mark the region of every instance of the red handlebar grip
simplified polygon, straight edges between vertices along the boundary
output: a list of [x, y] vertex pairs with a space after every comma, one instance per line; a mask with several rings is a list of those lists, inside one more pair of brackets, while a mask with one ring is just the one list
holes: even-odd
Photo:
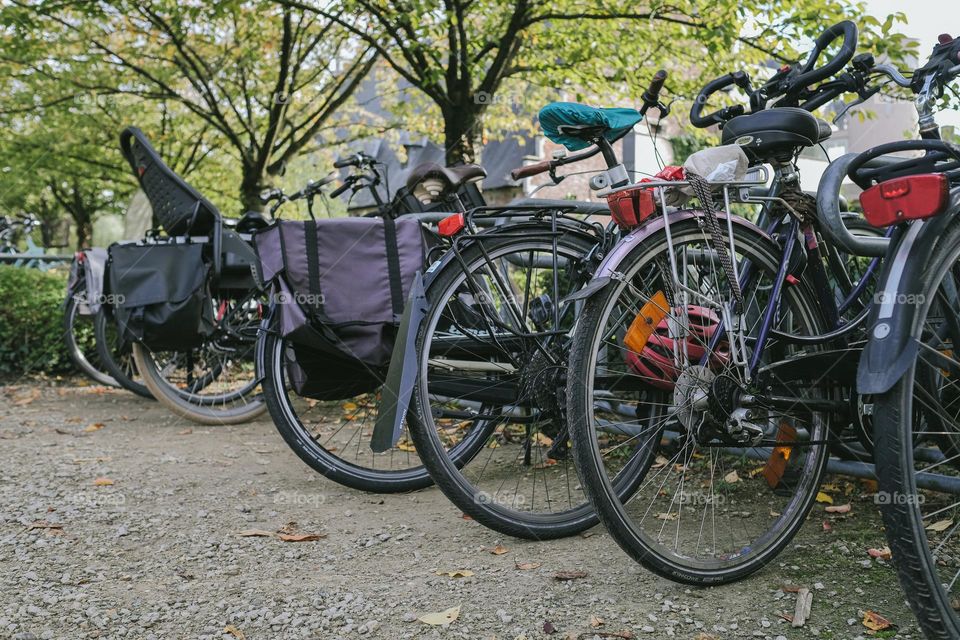
[[513, 180], [518, 180], [540, 174], [550, 169], [551, 160], [544, 160], [537, 163], [523, 166], [512, 170], [510, 174]]

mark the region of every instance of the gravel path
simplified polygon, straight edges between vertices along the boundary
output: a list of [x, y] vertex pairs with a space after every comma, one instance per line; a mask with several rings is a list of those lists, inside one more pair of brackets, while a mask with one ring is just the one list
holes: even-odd
[[[571, 539], [540, 544], [503, 538], [462, 517], [435, 488], [408, 495], [376, 496], [342, 488], [313, 473], [286, 448], [268, 419], [237, 427], [202, 427], [183, 422], [152, 402], [96, 386], [0, 386], [0, 638], [250, 638], [612, 638], [854, 638], [868, 635], [860, 621], [864, 610], [879, 611], [896, 625], [897, 638], [919, 637], [888, 562], [870, 559], [865, 549], [885, 544], [872, 502], [854, 497], [851, 515], [827, 515], [820, 504], [793, 548], [759, 574], [734, 586], [695, 590], [655, 577], [628, 559], [600, 528]], [[814, 594], [811, 618], [804, 628], [794, 629], [779, 614], [793, 612], [795, 596], [787, 586], [808, 586]], [[432, 626], [417, 618], [460, 606], [458, 618], [447, 626]], [[238, 535], [252, 530], [263, 533], [321, 534], [320, 540], [293, 542], [271, 537]], [[586, 576], [561, 582], [556, 572], [584, 572]], [[499, 544], [506, 553], [490, 553]]]

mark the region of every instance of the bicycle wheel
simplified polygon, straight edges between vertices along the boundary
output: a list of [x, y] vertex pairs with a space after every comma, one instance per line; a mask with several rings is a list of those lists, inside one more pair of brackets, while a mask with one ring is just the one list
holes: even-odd
[[[289, 370], [294, 361], [294, 346], [277, 332], [278, 318], [273, 318], [270, 324], [261, 331], [257, 349], [257, 367], [261, 374], [264, 400], [277, 429], [288, 445], [311, 468], [338, 483], [358, 490], [382, 493], [412, 491], [430, 486], [433, 482], [409, 439], [403, 438], [397, 446], [383, 453], [374, 453], [370, 448], [370, 440], [380, 405], [379, 386], [374, 383], [359, 383], [357, 394], [349, 389], [352, 369], [360, 365], [319, 353], [314, 355], [326, 366], [338, 371], [339, 384], [307, 397], [298, 395], [291, 385]], [[462, 440], [450, 454], [456, 458], [473, 455], [483, 441], [476, 437]], [[383, 380], [385, 372], [360, 372]]]
[[94, 315], [80, 314], [82, 299], [86, 289], [82, 289], [67, 299], [64, 310], [64, 340], [67, 353], [70, 359], [79, 370], [92, 380], [100, 384], [110, 386], [119, 386], [118, 382], [110, 375], [98, 356], [95, 336]]
[[[828, 458], [826, 439], [828, 420], [822, 415], [787, 407], [771, 398], [795, 394], [801, 385], [765, 373], [762, 365], [756, 377], [746, 378], [744, 362], [749, 361], [778, 266], [781, 249], [760, 233], [735, 226], [735, 256], [743, 281], [740, 339], [729, 340], [730, 318], [719, 328], [733, 296], [720, 259], [699, 220], [690, 217], [646, 238], [617, 266], [618, 277], [586, 303], [574, 336], [568, 376], [567, 401], [577, 466], [591, 500], [612, 537], [631, 557], [661, 576], [692, 584], [715, 584], [736, 580], [762, 567], [791, 541], [812, 505]], [[812, 335], [822, 329], [816, 298], [801, 279], [784, 289], [779, 314], [771, 328], [791, 334]], [[760, 364], [783, 361], [795, 351], [771, 334]]]
[[235, 299], [222, 298], [217, 306], [217, 323], [213, 334], [197, 348], [179, 352], [153, 352], [141, 344], [133, 344], [133, 356], [144, 383], [158, 400], [172, 411], [197, 423], [213, 425], [238, 424], [254, 419], [265, 410], [255, 369], [255, 347], [261, 307], [258, 292], [251, 292]]
[[[419, 376], [408, 421], [410, 432], [424, 465], [445, 495], [466, 514], [491, 529], [520, 538], [547, 539], [570, 535], [594, 525], [597, 521], [578, 480], [568, 451], [568, 437], [562, 405], [563, 374], [576, 305], [560, 301], [590, 278], [586, 257], [597, 244], [594, 237], [563, 229], [554, 237], [549, 226], [528, 228], [518, 227], [503, 237], [493, 234], [457, 250], [459, 255], [437, 272], [425, 291], [430, 305], [416, 338]], [[479, 437], [484, 445], [471, 457], [458, 461], [449, 453], [461, 441]]]
[[[910, 335], [917, 345], [917, 355], [903, 377], [886, 393], [875, 398], [874, 419], [879, 499], [888, 541], [905, 595], [927, 639], [960, 638], [960, 501], [950, 487], [960, 481], [960, 472], [955, 465], [960, 456], [960, 395], [957, 382], [960, 377], [960, 361], [956, 349], [960, 336], [958, 289], [960, 282], [960, 226], [955, 224], [940, 240], [926, 268], [923, 292], [914, 300], [919, 306]], [[943, 456], [922, 455], [918, 450], [926, 437], [939, 441]]]
[[145, 398], [155, 399], [150, 390], [146, 387], [134, 361], [131, 346], [122, 340], [117, 332], [115, 323], [107, 316], [105, 309], [101, 307], [93, 318], [96, 346], [98, 357], [104, 368], [117, 383], [123, 388]]

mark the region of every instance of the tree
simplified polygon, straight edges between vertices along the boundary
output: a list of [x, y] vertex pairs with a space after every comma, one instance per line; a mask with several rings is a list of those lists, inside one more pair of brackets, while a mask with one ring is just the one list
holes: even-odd
[[584, 0], [342, 0], [342, 4], [319, 6], [297, 0], [278, 0], [285, 6], [317, 14], [337, 24], [375, 50], [399, 77], [426, 97], [438, 114], [449, 162], [475, 161], [486, 118], [494, 111], [516, 123], [517, 100], [500, 96], [505, 89], [515, 93], [529, 117], [532, 97], [564, 92], [580, 95], [592, 93], [614, 104], [625, 97], [622, 90], [635, 99], [658, 68], [664, 67], [673, 72], [668, 85], [675, 95], [690, 98], [706, 80], [729, 71], [757, 67], [770, 60], [793, 60], [797, 54], [793, 44], [850, 15], [859, 15], [860, 27], [869, 30], [868, 43], [890, 52], [903, 46], [903, 39], [890, 32], [890, 25], [865, 16], [861, 6], [850, 0], [717, 0], [706, 4], [697, 0], [664, 0], [588, 2]]
[[259, 192], [284, 170], [290, 159], [316, 146], [318, 136], [356, 125], [341, 111], [376, 60], [376, 52], [369, 46], [355, 44], [355, 39], [333, 19], [264, 1], [224, 1], [209, 3], [185, 3], [172, 0], [65, 3], [54, 0], [32, 3], [14, 0], [4, 16], [14, 48], [3, 50], [3, 58], [7, 63], [54, 80], [55, 90], [43, 96], [43, 104], [50, 106], [67, 102], [79, 95], [129, 96], [140, 102], [174, 102], [210, 128], [238, 159], [241, 179], [237, 188], [243, 208], [260, 210]]

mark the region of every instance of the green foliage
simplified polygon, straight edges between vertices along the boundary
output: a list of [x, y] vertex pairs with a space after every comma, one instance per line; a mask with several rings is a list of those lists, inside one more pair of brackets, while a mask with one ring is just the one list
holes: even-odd
[[0, 265], [0, 331], [0, 374], [23, 374], [33, 372], [57, 372], [66, 370], [72, 367], [65, 350], [63, 335], [63, 307], [67, 277], [64, 271], [44, 272], [34, 269]]

